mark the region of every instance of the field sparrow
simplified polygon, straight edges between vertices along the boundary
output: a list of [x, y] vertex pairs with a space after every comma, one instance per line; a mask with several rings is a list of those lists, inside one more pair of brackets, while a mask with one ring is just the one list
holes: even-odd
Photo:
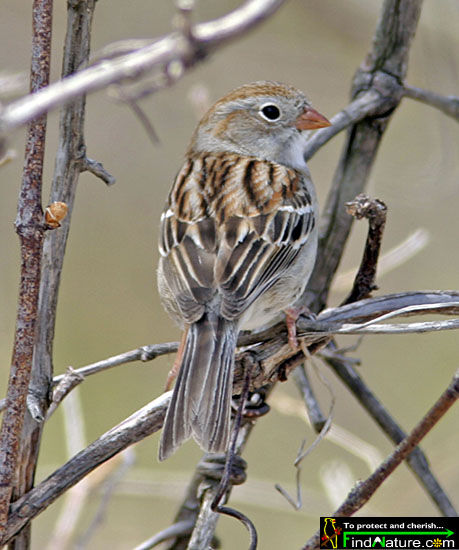
[[158, 287], [164, 307], [175, 321], [185, 329], [176, 362], [180, 368], [164, 424], [159, 453], [160, 460], [167, 458], [191, 435], [203, 449], [209, 452], [226, 451], [229, 437], [234, 355], [239, 331], [259, 328], [274, 322], [282, 311], [292, 305], [303, 292], [314, 265], [316, 255], [318, 210], [314, 188], [303, 155], [305, 136], [303, 131], [329, 126], [328, 120], [311, 107], [303, 93], [295, 88], [274, 82], [258, 82], [237, 88], [218, 101], [202, 119], [194, 133], [183, 164], [176, 178], [161, 218], [158, 277]]

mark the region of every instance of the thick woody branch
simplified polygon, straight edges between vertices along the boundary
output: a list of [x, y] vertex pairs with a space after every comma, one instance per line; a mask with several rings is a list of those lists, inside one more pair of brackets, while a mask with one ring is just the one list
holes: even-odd
[[[68, 215], [62, 222], [58, 230], [47, 231], [43, 245], [38, 308], [36, 314], [36, 339], [34, 344], [32, 374], [27, 399], [28, 412], [25, 417], [21, 438], [21, 452], [17, 477], [16, 499], [27, 492], [33, 485], [43, 425], [51, 399], [53, 370], [52, 355], [58, 291], [78, 178], [86, 158], [83, 132], [85, 108], [85, 100], [84, 95], [71, 104], [64, 107], [60, 116], [58, 147], [49, 203], [65, 203]], [[85, 0], [78, 2], [69, 2], [67, 28], [65, 42], [62, 74], [63, 78], [68, 77], [82, 64], [86, 63], [89, 56], [91, 27], [95, 0]], [[28, 527], [14, 540], [14, 550], [24, 550], [29, 547]]]
[[410, 45], [416, 29], [423, 0], [385, 0], [375, 34], [372, 49], [354, 77], [352, 96], [353, 101], [364, 98], [367, 103], [376, 108], [368, 108], [370, 114], [349, 128], [345, 144], [322, 217], [316, 266], [304, 297], [307, 305], [315, 312], [321, 311], [327, 302], [330, 285], [338, 267], [351, 228], [352, 220], [345, 211], [344, 205], [363, 191], [368, 179], [384, 132], [390, 117], [403, 97], [404, 90], [403, 83], [406, 73]]
[[[246, 0], [243, 5], [226, 15], [215, 20], [194, 25], [188, 32], [173, 32], [135, 51], [110, 60], [102, 60], [95, 65], [80, 71], [74, 75], [54, 83], [35, 96], [27, 96], [6, 106], [0, 114], [0, 133], [4, 133], [24, 124], [36, 117], [82, 95], [105, 88], [111, 84], [139, 79], [157, 67], [167, 75], [169, 64], [174, 63], [174, 76], [197, 64], [205, 56], [224, 44], [244, 34], [270, 16], [283, 4], [285, 0]], [[180, 71], [176, 70], [180, 65]]]
[[[332, 515], [336, 517], [342, 517], [351, 516], [364, 506], [382, 484], [439, 421], [455, 403], [459, 397], [459, 371], [457, 371], [448, 387], [429, 411], [406, 438], [398, 445], [387, 459], [365, 480], [352, 489], [345, 501]], [[308, 550], [319, 548], [320, 536], [317, 532], [304, 546], [302, 550]]]
[[[7, 409], [3, 419], [0, 437], [0, 533], [6, 524], [10, 500], [15, 498], [16, 480], [21, 437], [26, 411], [26, 401], [31, 378], [33, 351], [34, 350], [41, 269], [41, 260], [44, 231], [43, 214], [41, 206], [41, 192], [46, 130], [46, 115], [31, 122], [28, 133], [22, 185], [20, 192], [16, 222], [16, 230], [20, 239], [21, 255], [21, 277], [13, 353], [7, 392]], [[32, 96], [49, 83], [52, 19], [52, 0], [34, 0], [33, 7], [32, 60], [30, 81]]]

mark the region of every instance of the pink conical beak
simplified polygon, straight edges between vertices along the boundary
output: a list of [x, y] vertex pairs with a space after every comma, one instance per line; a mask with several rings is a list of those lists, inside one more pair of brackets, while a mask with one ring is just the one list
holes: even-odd
[[311, 107], [307, 107], [304, 111], [296, 120], [295, 125], [298, 130], [312, 130], [327, 127], [331, 125], [330, 121], [322, 115], [317, 111]]

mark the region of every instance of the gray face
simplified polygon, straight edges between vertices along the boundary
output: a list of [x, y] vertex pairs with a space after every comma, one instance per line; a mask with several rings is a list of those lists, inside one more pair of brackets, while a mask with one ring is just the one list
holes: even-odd
[[294, 144], [303, 139], [295, 124], [298, 118], [309, 104], [302, 93], [287, 87], [273, 86], [260, 86], [255, 88], [258, 93], [262, 90], [268, 92], [254, 94], [244, 87], [240, 89], [240, 93], [231, 93], [226, 102], [223, 97], [203, 119], [194, 136], [191, 144], [190, 151], [195, 153], [202, 152], [232, 152], [246, 156], [252, 156], [280, 163], [284, 161], [290, 148], [299, 148]]

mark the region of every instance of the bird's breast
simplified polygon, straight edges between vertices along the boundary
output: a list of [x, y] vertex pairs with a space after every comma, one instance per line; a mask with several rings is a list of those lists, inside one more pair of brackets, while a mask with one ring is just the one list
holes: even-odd
[[278, 209], [282, 204], [293, 200], [301, 185], [301, 174], [294, 170], [283, 165], [250, 157], [244, 157], [231, 153], [216, 154], [212, 153], [187, 159], [177, 176], [169, 200], [168, 210], [180, 220], [191, 223], [210, 217], [214, 217], [218, 225], [233, 217], [252, 217], [270, 213]]

